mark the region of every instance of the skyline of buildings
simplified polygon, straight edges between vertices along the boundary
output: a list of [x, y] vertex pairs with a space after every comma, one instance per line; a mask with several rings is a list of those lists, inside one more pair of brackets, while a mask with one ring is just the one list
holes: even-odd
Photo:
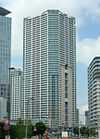
[[[44, 0], [45, 8], [42, 1], [39, 4], [36, 0], [32, 1], [32, 3], [29, 3], [28, 0], [25, 0], [24, 6], [23, 7], [23, 3], [18, 4], [17, 0], [14, 1], [10, 0], [8, 1], [2, 1], [5, 7], [7, 7], [12, 11], [13, 11], [11, 15], [9, 16], [13, 17], [13, 23], [12, 30], [13, 28], [12, 41], [12, 65], [15, 65], [15, 67], [18, 65], [22, 66], [22, 45], [20, 37], [21, 35], [20, 35], [22, 31], [22, 19], [19, 19], [26, 16], [31, 16], [34, 12], [35, 16], [38, 15], [39, 15], [40, 11], [43, 11], [43, 9], [48, 9], [54, 7], [52, 8], [61, 9], [62, 7], [62, 11], [69, 12], [70, 12], [70, 14], [76, 17], [77, 25], [77, 39], [78, 37], [77, 44], [77, 49], [78, 53], [77, 60], [77, 100], [78, 98], [77, 104], [80, 109], [81, 112], [83, 113], [84, 110], [87, 110], [87, 91], [87, 67], [92, 58], [96, 55], [99, 55], [100, 53], [100, 46], [99, 48], [100, 41], [99, 37], [100, 35], [99, 24], [98, 20], [98, 16], [95, 16], [97, 14], [95, 7], [99, 2], [96, 1], [93, 7], [94, 8], [87, 8], [92, 6], [89, 5], [93, 5], [89, 0], [88, 1], [85, 5], [85, 1], [77, 3], [77, 2], [73, 1], [75, 0], [63, 2], [60, 0], [59, 2], [55, 3], [55, 1], [49, 1], [51, 0], [45, 1]], [[85, 6], [86, 10], [84, 12], [84, 8]], [[88, 11], [90, 13], [87, 15]], [[20, 11], [19, 9], [20, 6]], [[94, 15], [94, 18], [91, 17], [93, 17]], [[70, 3], [70, 7], [69, 5]]]
[[[0, 7], [0, 29], [1, 33], [0, 44], [1, 65], [0, 86], [1, 87], [0, 94], [0, 118], [7, 117], [10, 104], [12, 110], [10, 116], [12, 121], [21, 118], [25, 120], [27, 118], [32, 119], [33, 122], [42, 121], [49, 125], [51, 127], [62, 126], [73, 127], [78, 124], [78, 112], [76, 109], [76, 32], [75, 17], [69, 17], [64, 13], [63, 13], [58, 10], [48, 10], [44, 12], [39, 16], [31, 18], [24, 18], [24, 54], [23, 59], [24, 81], [22, 78], [22, 72], [16, 68], [10, 68], [11, 55], [11, 18], [7, 17], [10, 11]], [[99, 107], [99, 97], [96, 91], [100, 92], [99, 89], [95, 88], [91, 91], [91, 87], [94, 87], [92, 81], [92, 74], [89, 72], [95, 72], [90, 69], [88, 72], [88, 87], [90, 87], [89, 91], [89, 112], [93, 114], [90, 119], [92, 121], [90, 126], [93, 127], [97, 124], [96, 120], [98, 121], [99, 116], [94, 114], [98, 113], [96, 105]], [[11, 81], [10, 85], [14, 87], [9, 93], [9, 81]], [[91, 61], [95, 63], [88, 65], [90, 66], [94, 66], [96, 61]], [[23, 87], [25, 90], [20, 92]], [[97, 70], [99, 66], [97, 62]], [[20, 102], [22, 102], [21, 108], [20, 106]], [[9, 68], [11, 69], [9, 73]], [[95, 91], [95, 96], [93, 95]], [[95, 102], [97, 104], [92, 104]], [[59, 125], [56, 124], [59, 123]]]
[[[2, 118], [8, 115], [8, 108], [6, 108], [6, 107], [9, 102], [8, 103], [9, 91], [9, 70], [11, 63], [11, 18], [6, 15], [10, 14], [10, 11], [7, 10], [1, 7], [0, 8], [0, 103], [1, 103], [0, 107], [3, 106], [5, 107], [3, 108], [4, 109], [0, 108], [0, 118]], [[4, 101], [7, 104], [4, 105]], [[3, 98], [4, 100], [3, 102]]]
[[[69, 17], [65, 14], [57, 10], [47, 10], [39, 16], [31, 18], [24, 18], [24, 38], [23, 53], [23, 60], [24, 86], [23, 84], [24, 90], [24, 118], [25, 120], [28, 116], [33, 122], [42, 121], [47, 124], [51, 127], [65, 126], [72, 127], [76, 125], [76, 34], [75, 17]], [[29, 102], [30, 97], [33, 99]]]

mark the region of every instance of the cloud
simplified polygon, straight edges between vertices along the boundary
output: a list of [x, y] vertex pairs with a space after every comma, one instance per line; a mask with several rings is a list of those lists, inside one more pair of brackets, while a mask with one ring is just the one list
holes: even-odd
[[[18, 56], [19, 60], [18, 63], [22, 63], [23, 45], [23, 18], [27, 16], [36, 16], [42, 14], [40, 13], [47, 9], [58, 9], [69, 14], [70, 15], [75, 16], [77, 21], [77, 28], [78, 28], [87, 23], [86, 21], [88, 20], [85, 20], [91, 18], [94, 20], [98, 20], [100, 15], [100, 1], [98, 0], [82, 0], [84, 1], [76, 0], [9, 0], [9, 5], [8, 3], [6, 4], [8, 8], [12, 11], [11, 18], [12, 16], [12, 59], [17, 59]], [[87, 55], [90, 54], [89, 49], [90, 51], [90, 47], [84, 48], [83, 45], [84, 41], [86, 41], [87, 43], [87, 40], [84, 40], [83, 41], [78, 43], [79, 44], [82, 46], [78, 47], [79, 49], [79, 53], [82, 53], [82, 49], [86, 50], [86, 56], [85, 60], [84, 59], [82, 60], [82, 56], [80, 56], [81, 60], [77, 60], [81, 62], [83, 62], [86, 60], [87, 61], [88, 61], [87, 58], [90, 58]], [[14, 65], [14, 61], [12, 61], [13, 63]], [[15, 64], [17, 64], [16, 62], [15, 60]], [[90, 38], [89, 40], [92, 41]]]
[[77, 59], [78, 63], [83, 63], [87, 65], [89, 65], [89, 64], [94, 57], [96, 56], [100, 56], [100, 37], [99, 37], [95, 39], [88, 38], [90, 39], [84, 39], [78, 42], [77, 45]]

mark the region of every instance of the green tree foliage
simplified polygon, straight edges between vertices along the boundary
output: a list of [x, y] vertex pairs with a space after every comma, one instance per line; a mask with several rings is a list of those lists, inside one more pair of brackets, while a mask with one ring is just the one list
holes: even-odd
[[3, 129], [4, 123], [2, 122], [0, 122], [0, 139], [4, 139], [5, 137], [4, 130]]
[[85, 127], [81, 127], [80, 130], [81, 135], [85, 137], [88, 137], [89, 135], [89, 128]]
[[[11, 133], [10, 131], [11, 139], [16, 139], [14, 138], [20, 139], [25, 138], [26, 126], [26, 125], [24, 125], [23, 121], [22, 121], [19, 119], [16, 125], [12, 125], [11, 128]], [[29, 120], [28, 123], [26, 124], [28, 124], [27, 127], [27, 135], [29, 139], [32, 135], [32, 125]]]
[[91, 136], [89, 137], [96, 136], [96, 129], [94, 128], [82, 127], [81, 126], [80, 132], [81, 130], [81, 135], [87, 137], [88, 137]]
[[96, 136], [97, 135], [96, 128], [90, 128], [89, 131], [90, 136]]
[[35, 127], [37, 131], [37, 134], [40, 135], [42, 136], [40, 137], [42, 137], [47, 127], [46, 126], [43, 122], [40, 122], [36, 123]]
[[[81, 136], [87, 137], [92, 136], [96, 136], [96, 129], [94, 128], [82, 127], [81, 126], [80, 131]], [[79, 135], [79, 128], [77, 127], [75, 127], [73, 131], [75, 133], [73, 134]]]
[[10, 131], [10, 135], [11, 139], [15, 139], [16, 137], [16, 126], [14, 125], [12, 125]]
[[79, 128], [77, 127], [76, 126], [73, 130], [73, 131], [75, 135], [79, 135]]
[[21, 139], [25, 137], [25, 126], [23, 125], [16, 125], [16, 137], [19, 139]]

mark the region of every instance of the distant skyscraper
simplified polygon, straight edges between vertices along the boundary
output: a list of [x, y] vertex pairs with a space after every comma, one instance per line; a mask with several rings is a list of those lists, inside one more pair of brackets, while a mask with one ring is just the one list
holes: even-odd
[[99, 129], [99, 139], [100, 137], [100, 57], [95, 57], [90, 64], [88, 68], [88, 98], [89, 114], [89, 126], [95, 128]]
[[24, 71], [24, 110], [23, 115], [24, 113], [24, 119], [28, 118], [32, 119], [33, 122], [42, 121], [49, 124], [49, 127], [53, 127], [64, 126], [72, 127], [75, 126], [76, 122], [76, 43], [75, 18], [71, 17], [69, 17], [58, 10], [47, 10], [40, 15], [42, 16], [38, 16], [33, 18], [25, 18], [24, 21], [24, 53], [23, 55], [24, 63], [23, 67]]
[[22, 91], [23, 87], [23, 74], [21, 70], [21, 69], [10, 68], [9, 71], [10, 69], [9, 73], [10, 85], [10, 119], [13, 121], [15, 121], [19, 119], [19, 118], [23, 118], [21, 116], [22, 102], [21, 104], [22, 98], [23, 89]]
[[7, 116], [7, 99], [3, 97], [0, 97], [0, 119], [6, 118]]
[[89, 111], [85, 111], [85, 126], [88, 127], [89, 127]]
[[[7, 15], [11, 12], [1, 7], [0, 8], [0, 96], [3, 100], [4, 97], [4, 101], [6, 99], [8, 99], [9, 81], [9, 73], [10, 63], [11, 59], [10, 61], [11, 55], [11, 18], [7, 17]], [[0, 110], [0, 117], [4, 116], [3, 115], [3, 114]], [[6, 111], [5, 109], [4, 111]]]

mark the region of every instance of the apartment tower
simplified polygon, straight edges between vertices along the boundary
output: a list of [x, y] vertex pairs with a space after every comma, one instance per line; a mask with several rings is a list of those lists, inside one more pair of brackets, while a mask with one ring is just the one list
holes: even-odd
[[88, 68], [88, 105], [89, 109], [88, 113], [89, 119], [89, 124], [90, 128], [97, 128], [98, 130], [98, 134], [100, 139], [100, 57], [95, 57], [90, 64]]
[[21, 113], [22, 108], [23, 110], [22, 102], [23, 88], [23, 71], [22, 73], [21, 69], [11, 68], [9, 70], [9, 75], [10, 89], [10, 119], [12, 122], [16, 122], [17, 120], [22, 118]]
[[43, 121], [51, 127], [57, 128], [60, 126], [72, 127], [75, 126], [76, 118], [76, 36], [75, 17], [69, 17], [65, 14], [58, 10], [47, 10], [40, 15], [36, 17], [30, 18], [29, 17], [24, 19], [24, 38], [23, 59], [24, 81], [24, 95], [23, 104], [24, 102], [23, 117], [25, 119], [30, 118], [34, 122]]

